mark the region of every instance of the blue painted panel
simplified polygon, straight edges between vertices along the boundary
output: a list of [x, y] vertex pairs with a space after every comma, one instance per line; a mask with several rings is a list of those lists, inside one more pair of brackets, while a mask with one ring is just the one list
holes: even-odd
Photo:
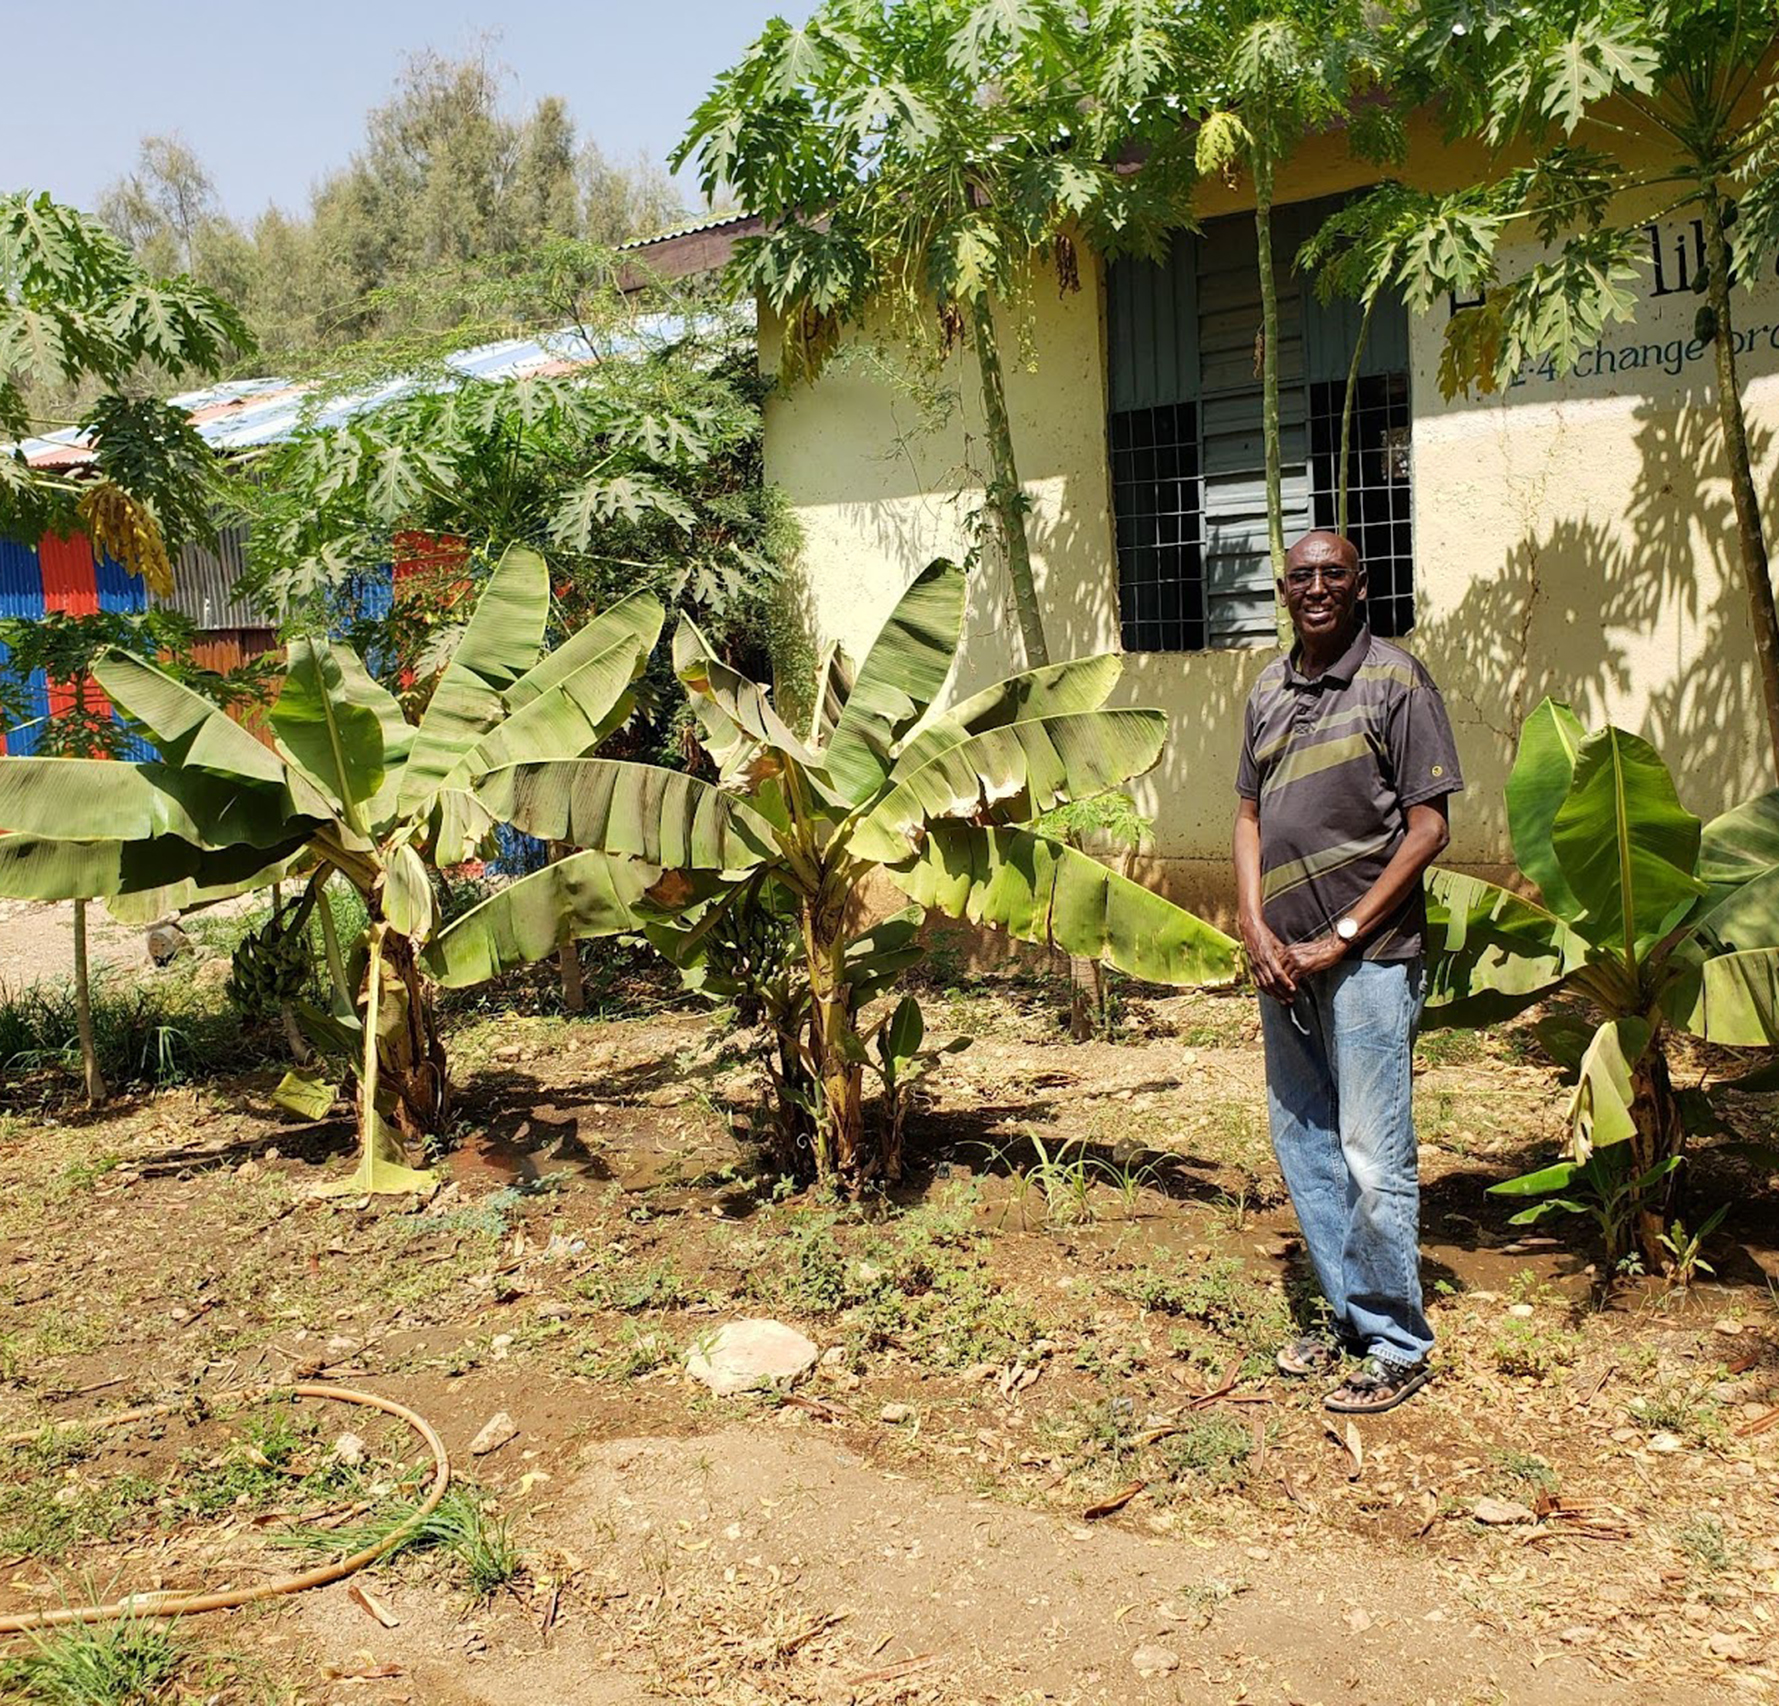
[[44, 611], [41, 569], [35, 548], [0, 538], [0, 617], [27, 618], [41, 616]]
[[140, 613], [147, 609], [147, 596], [144, 582], [107, 554], [96, 563], [95, 580], [101, 612]]

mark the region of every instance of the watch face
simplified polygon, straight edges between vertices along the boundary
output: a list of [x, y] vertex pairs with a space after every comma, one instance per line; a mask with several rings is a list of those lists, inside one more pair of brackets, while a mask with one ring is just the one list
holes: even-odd
[[1350, 942], [1355, 939], [1358, 933], [1358, 928], [1355, 919], [1348, 917], [1340, 920], [1336, 926], [1336, 934], [1341, 940]]

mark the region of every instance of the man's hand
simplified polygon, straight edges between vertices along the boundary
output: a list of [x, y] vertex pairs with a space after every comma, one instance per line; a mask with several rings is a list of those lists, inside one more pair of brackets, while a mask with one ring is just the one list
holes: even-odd
[[1255, 980], [1263, 992], [1286, 1004], [1294, 999], [1300, 974], [1291, 966], [1291, 956], [1297, 951], [1282, 944], [1261, 918], [1243, 914], [1240, 924], [1241, 937]]
[[1311, 941], [1286, 947], [1282, 951], [1284, 964], [1294, 984], [1313, 974], [1326, 970], [1338, 963], [1347, 951], [1347, 946], [1336, 934], [1330, 933]]

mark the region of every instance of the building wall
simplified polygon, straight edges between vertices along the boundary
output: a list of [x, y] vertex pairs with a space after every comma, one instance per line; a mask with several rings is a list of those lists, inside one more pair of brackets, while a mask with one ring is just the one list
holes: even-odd
[[[1453, 805], [1453, 861], [1488, 868], [1509, 859], [1502, 794], [1520, 722], [1546, 693], [1568, 700], [1588, 725], [1610, 719], [1653, 738], [1678, 774], [1686, 803], [1707, 817], [1772, 782], [1728, 486], [1710, 392], [1712, 351], [1693, 341], [1692, 234], [1671, 220], [1661, 230], [1666, 295], [1644, 294], [1633, 325], [1613, 327], [1568, 378], [1535, 373], [1499, 395], [1442, 401], [1436, 379], [1448, 308], [1411, 320], [1417, 626], [1404, 643], [1426, 661], [1447, 694], [1469, 788]], [[912, 575], [931, 557], [968, 551], [985, 460], [973, 362], [960, 350], [922, 360], [890, 327], [869, 327], [811, 385], [781, 390], [767, 402], [766, 471], [787, 493], [805, 529], [800, 591], [812, 635], [860, 654]], [[1083, 255], [1078, 293], [1062, 296], [1047, 271], [1000, 320], [1016, 451], [1029, 500], [1033, 557], [1053, 658], [1118, 649], [1117, 581], [1107, 472], [1104, 269]], [[1157, 705], [1169, 714], [1171, 736], [1162, 763], [1133, 789], [1155, 826], [1150, 878], [1188, 902], [1221, 912], [1229, 900], [1228, 845], [1242, 704], [1271, 649], [1130, 655], [1115, 703]], [[1757, 473], [1768, 518], [1779, 518], [1779, 282], [1769, 276], [1734, 299]], [[998, 568], [973, 576], [957, 693], [1022, 666], [1017, 631]], [[1281, 198], [1304, 199], [1364, 184], [1368, 169], [1330, 141], [1288, 177]], [[1463, 156], [1417, 138], [1421, 182], [1462, 181]], [[1240, 196], [1220, 190], [1199, 208], [1203, 216], [1240, 210]], [[762, 316], [762, 361], [777, 368], [777, 329]], [[940, 420], [927, 405], [935, 393], [950, 395]]]

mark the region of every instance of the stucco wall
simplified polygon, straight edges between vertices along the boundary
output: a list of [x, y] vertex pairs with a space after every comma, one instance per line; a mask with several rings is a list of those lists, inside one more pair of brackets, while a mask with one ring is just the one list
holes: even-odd
[[[1537, 373], [1498, 396], [1442, 401], [1436, 381], [1446, 308], [1411, 323], [1417, 625], [1405, 643], [1426, 660], [1448, 696], [1469, 788], [1453, 805], [1454, 861], [1488, 867], [1508, 857], [1501, 794], [1520, 720], [1547, 692], [1570, 701], [1587, 724], [1609, 718], [1653, 737], [1677, 772], [1687, 804], [1707, 816], [1771, 782], [1730, 501], [1710, 395], [1711, 351], [1690, 341], [1700, 296], [1678, 290], [1640, 302], [1636, 325], [1611, 328], [1602, 354], [1562, 381]], [[926, 424], [912, 384], [883, 377], [906, 361], [894, 340], [868, 332], [812, 386], [783, 390], [767, 404], [767, 473], [786, 490], [806, 530], [801, 589], [812, 633], [860, 653], [908, 580], [931, 556], [967, 551], [985, 461], [973, 363], [958, 350], [920, 378], [952, 393], [943, 424]], [[1010, 409], [1053, 658], [1120, 648], [1106, 452], [1103, 270], [1084, 256], [1079, 292], [1061, 297], [1048, 273], [1002, 322]], [[1188, 902], [1222, 910], [1241, 703], [1270, 651], [1129, 655], [1116, 702], [1163, 707], [1172, 733], [1162, 764], [1134, 788], [1139, 807], [1155, 820], [1153, 879]], [[1736, 294], [1753, 443], [1767, 515], [1779, 516], [1779, 279]], [[958, 692], [1021, 666], [1017, 634], [998, 569], [974, 576]], [[1284, 199], [1302, 199], [1362, 183], [1367, 172], [1331, 143], [1291, 177]], [[1205, 216], [1240, 209], [1239, 196], [1220, 192], [1200, 209]], [[1664, 229], [1664, 256], [1692, 237], [1671, 220]], [[1453, 178], [1464, 162], [1429, 150], [1439, 177]], [[776, 367], [776, 335], [767, 323], [761, 357]]]

